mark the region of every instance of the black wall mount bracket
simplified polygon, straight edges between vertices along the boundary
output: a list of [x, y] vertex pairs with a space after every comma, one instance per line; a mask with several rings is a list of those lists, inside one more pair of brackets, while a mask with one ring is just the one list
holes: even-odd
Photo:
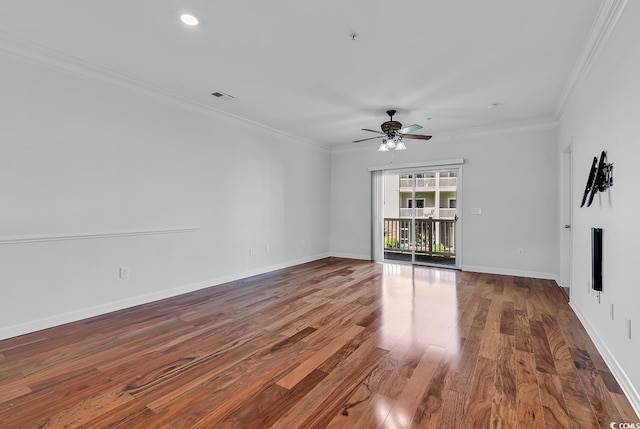
[[590, 207], [597, 192], [603, 192], [613, 185], [613, 163], [607, 163], [607, 156], [606, 151], [602, 151], [599, 161], [597, 157], [594, 157], [592, 163], [586, 186], [583, 195], [580, 207], [583, 207], [587, 202], [587, 207]]

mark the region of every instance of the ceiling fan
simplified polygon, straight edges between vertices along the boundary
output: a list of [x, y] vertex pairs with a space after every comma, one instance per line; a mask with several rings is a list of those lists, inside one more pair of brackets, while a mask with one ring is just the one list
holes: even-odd
[[433, 137], [429, 135], [409, 134], [409, 133], [423, 128], [422, 126], [415, 124], [403, 128], [401, 123], [393, 120], [393, 116], [396, 114], [396, 110], [389, 110], [385, 113], [389, 114], [390, 120], [381, 124], [381, 131], [369, 129], [363, 129], [361, 130], [381, 134], [379, 136], [353, 141], [356, 143], [381, 138], [382, 142], [378, 150], [379, 151], [387, 151], [391, 149], [398, 150], [405, 150], [406, 148], [403, 141], [404, 138], [411, 139], [428, 140]]

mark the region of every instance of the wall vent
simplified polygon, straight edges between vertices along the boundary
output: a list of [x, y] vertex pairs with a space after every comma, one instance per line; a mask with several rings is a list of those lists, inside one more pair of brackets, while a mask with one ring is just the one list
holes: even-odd
[[222, 100], [224, 100], [226, 101], [234, 99], [235, 97], [220, 91], [217, 91], [210, 94]]

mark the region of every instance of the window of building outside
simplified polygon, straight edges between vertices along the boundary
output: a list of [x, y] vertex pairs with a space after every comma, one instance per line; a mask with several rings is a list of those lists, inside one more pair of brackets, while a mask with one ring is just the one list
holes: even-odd
[[[416, 203], [416, 207], [415, 208], [424, 208], [425, 206], [425, 199], [421, 199], [423, 198], [419, 199], [415, 199]], [[408, 208], [414, 208], [413, 205], [413, 200], [411, 199], [409, 199], [407, 200], [408, 204]]]

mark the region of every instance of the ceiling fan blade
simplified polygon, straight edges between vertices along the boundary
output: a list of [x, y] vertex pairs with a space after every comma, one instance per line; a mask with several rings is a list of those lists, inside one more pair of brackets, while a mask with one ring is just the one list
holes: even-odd
[[355, 143], [356, 143], [370, 140], [382, 138], [384, 136], [376, 136], [378, 137], [374, 137], [358, 140], [352, 142]]
[[422, 126], [415, 124], [414, 124], [397, 131], [402, 134], [403, 134], [411, 132], [416, 131], [423, 128]]
[[415, 139], [428, 140], [432, 138], [432, 136], [428, 135], [407, 134], [401, 134], [401, 137], [404, 138], [411, 139]]
[[364, 131], [375, 132], [373, 133], [383, 134], [384, 136], [384, 133], [380, 131], [376, 130], [368, 129], [361, 129]]

